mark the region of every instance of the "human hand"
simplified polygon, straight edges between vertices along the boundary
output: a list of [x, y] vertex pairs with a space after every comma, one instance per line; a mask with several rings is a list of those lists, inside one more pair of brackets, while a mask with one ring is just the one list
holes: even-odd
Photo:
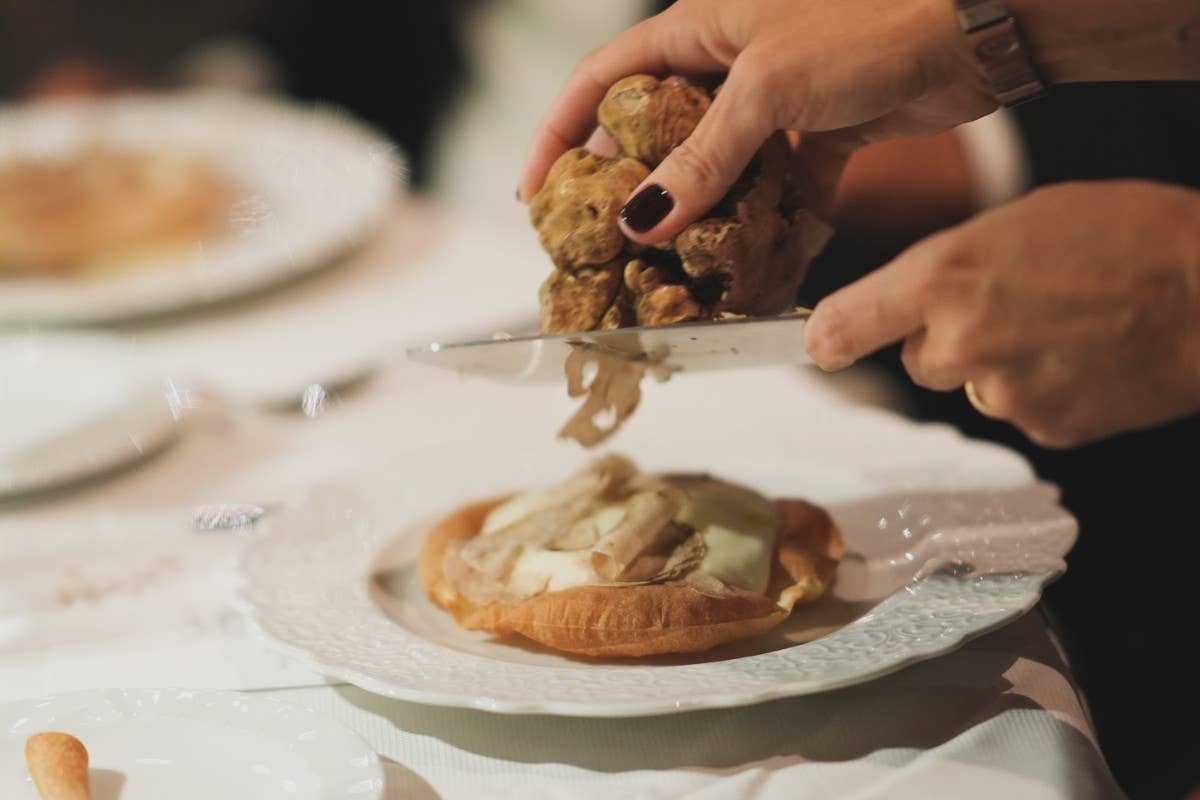
[[955, 18], [954, 4], [946, 0], [844, 0], [831, 4], [820, 0], [681, 0], [666, 11], [638, 25], [588, 55], [575, 70], [537, 128], [519, 186], [525, 202], [538, 190], [556, 157], [586, 139], [596, 124], [594, 111], [610, 84], [634, 73], [701, 75], [729, 73], [715, 100], [691, 136], [675, 149], [633, 193], [658, 184], [673, 202], [664, 217], [637, 220], [629, 213], [622, 224], [629, 239], [642, 243], [664, 242], [717, 203], [768, 136], [777, 130], [804, 131], [806, 152], [831, 192], [842, 160], [856, 147], [875, 140], [939, 132], [989, 112], [996, 104]]
[[1013, 422], [1040, 445], [1067, 447], [1173, 420], [1200, 411], [1200, 192], [1142, 180], [1063, 184], [1043, 189], [918, 243], [887, 266], [821, 301], [805, 330], [806, 348], [818, 365], [829, 370], [842, 369], [876, 349], [904, 339], [903, 363], [916, 383], [935, 390], [952, 390], [970, 382], [982, 411]]

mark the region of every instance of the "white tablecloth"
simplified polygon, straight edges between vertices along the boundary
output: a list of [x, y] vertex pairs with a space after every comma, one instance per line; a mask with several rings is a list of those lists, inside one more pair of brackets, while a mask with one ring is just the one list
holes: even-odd
[[[0, 506], [0, 701], [100, 687], [183, 686], [270, 692], [326, 711], [359, 733], [387, 759], [388, 797], [536, 797], [1087, 798], [1120, 797], [1095, 744], [1085, 709], [1049, 630], [1036, 612], [945, 657], [858, 687], [747, 708], [632, 720], [597, 720], [500, 716], [386, 700], [348, 686], [333, 685], [280, 656], [249, 634], [231, 604], [238, 535], [190, 531], [191, 509], [208, 502], [278, 502], [330, 481], [394, 481], [408, 471], [448, 475], [482, 443], [497, 447], [529, 442], [560, 458], [575, 446], [551, 440], [573, 405], [559, 387], [481, 384], [416, 366], [396, 365], [339, 398], [317, 418], [220, 403], [203, 404], [187, 419], [184, 434], [169, 450], [131, 470], [74, 490]], [[953, 460], [941, 463], [910, 446], [904, 427], [884, 412], [848, 404], [822, 376], [803, 369], [745, 371], [735, 383], [716, 376], [687, 376], [647, 388], [643, 406], [615, 446], [649, 462], [697, 463], [732, 448], [764, 455], [802, 451], [831, 470], [846, 468], [899, 485], [914, 466], [955, 486], [975, 479]], [[1014, 456], [984, 446], [996, 475], [1025, 476], [1026, 466]], [[431, 506], [462, 501], [450, 478], [426, 498]], [[735, 411], [752, 396], [754, 412]]]
[[463, 710], [449, 710], [384, 699], [351, 686], [294, 689], [272, 693], [326, 712], [365, 735], [385, 758], [388, 798], [658, 798], [683, 796], [709, 798], [979, 798], [1118, 798], [1098, 751], [1065, 666], [1037, 613], [958, 652], [859, 687], [745, 708], [630, 720], [599, 720], [498, 716]]

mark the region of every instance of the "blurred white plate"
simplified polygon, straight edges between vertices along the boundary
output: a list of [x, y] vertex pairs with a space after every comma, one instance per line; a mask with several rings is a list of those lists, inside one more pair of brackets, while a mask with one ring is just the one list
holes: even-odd
[[[981, 448], [942, 430], [893, 421], [915, 452], [922, 453], [928, 467], [907, 469], [895, 482], [818, 461], [723, 451], [719, 460], [672, 460], [676, 469], [713, 471], [777, 497], [807, 497], [829, 508], [843, 532], [848, 549], [830, 597], [796, 610], [788, 622], [768, 634], [695, 655], [620, 661], [569, 657], [516, 638], [503, 639], [459, 629], [450, 616], [429, 602], [417, 577], [416, 558], [430, 524], [427, 498], [457, 494], [440, 512], [483, 496], [558, 480], [570, 466], [546, 451], [483, 450], [436, 470], [430, 454], [408, 456], [422, 467], [365, 499], [356, 492], [326, 491], [266, 521], [265, 534], [250, 541], [241, 556], [241, 598], [253, 623], [275, 644], [313, 669], [383, 695], [419, 702], [500, 712], [605, 717], [665, 714], [704, 708], [733, 707], [861, 683], [958, 648], [968, 640], [1017, 618], [1035, 605], [1044, 585], [1062, 572], [1077, 529], [1053, 488], [1023, 477], [1004, 450]], [[946, 462], [959, 465], [949, 484], [939, 472]]]
[[489, 335], [526, 316], [536, 328], [536, 289], [550, 268], [524, 215], [498, 222], [470, 217], [411, 199], [396, 204], [369, 242], [332, 268], [247, 303], [230, 303], [200, 313], [120, 326], [136, 338], [148, 357], [239, 403], [299, 406], [305, 388], [316, 382], [331, 390], [397, 361], [403, 354], [403, 345], [446, 335]]
[[181, 409], [172, 394], [176, 387], [137, 359], [131, 344], [115, 338], [96, 335], [28, 333], [0, 335], [0, 498], [78, 481], [146, 458], [166, 445], [178, 431], [177, 418]]
[[376, 754], [357, 736], [315, 712], [267, 697], [229, 692], [145, 689], [112, 689], [0, 705], [0, 795], [7, 800], [37, 800], [38, 795], [26, 770], [23, 751], [26, 738], [35, 732], [53, 730], [70, 733], [81, 740], [89, 752], [89, 777], [93, 800], [205, 800], [241, 798], [303, 800], [375, 800], [383, 794], [383, 774]]
[[229, 230], [189, 249], [106, 276], [79, 280], [38, 277], [0, 279], [0, 326], [24, 322], [82, 323], [141, 317], [222, 301], [262, 289], [320, 267], [362, 240], [380, 221], [402, 185], [403, 160], [392, 146], [365, 126], [336, 111], [242, 95], [199, 92], [162, 95], [126, 95], [114, 99], [57, 101], [0, 108], [0, 159], [67, 155], [85, 145], [104, 144], [146, 151], [164, 150], [198, 155], [212, 162], [234, 185], [238, 196], [230, 211]]

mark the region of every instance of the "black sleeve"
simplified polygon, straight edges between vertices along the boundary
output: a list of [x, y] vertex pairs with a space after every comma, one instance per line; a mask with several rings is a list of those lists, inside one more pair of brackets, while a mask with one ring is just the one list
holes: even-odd
[[1048, 98], [1018, 106], [1014, 112], [1027, 144], [1035, 180], [1038, 185], [1074, 179], [1147, 178], [1200, 187], [1200, 82], [1161, 82], [1157, 83], [1098, 83], [1055, 86]]

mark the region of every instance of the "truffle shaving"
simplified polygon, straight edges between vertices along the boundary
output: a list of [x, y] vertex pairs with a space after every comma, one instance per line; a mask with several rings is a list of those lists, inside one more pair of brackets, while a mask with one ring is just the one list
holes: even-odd
[[[579, 347], [573, 350], [568, 356], [564, 364], [568, 385], [568, 393], [571, 398], [586, 397], [582, 404], [558, 433], [559, 438], [573, 439], [585, 447], [593, 447], [613, 435], [636, 409], [641, 399], [640, 384], [644, 376], [654, 365], [648, 361], [625, 358], [597, 350]], [[590, 383], [585, 383], [585, 371], [588, 365], [595, 365], [596, 371]], [[653, 373], [660, 380], [664, 380], [664, 372], [655, 369]]]
[[596, 544], [591, 553], [592, 567], [601, 580], [612, 581], [622, 575], [634, 560], [656, 542], [685, 503], [685, 493], [664, 483], [655, 489], [634, 494], [626, 503], [624, 516], [618, 524]]

